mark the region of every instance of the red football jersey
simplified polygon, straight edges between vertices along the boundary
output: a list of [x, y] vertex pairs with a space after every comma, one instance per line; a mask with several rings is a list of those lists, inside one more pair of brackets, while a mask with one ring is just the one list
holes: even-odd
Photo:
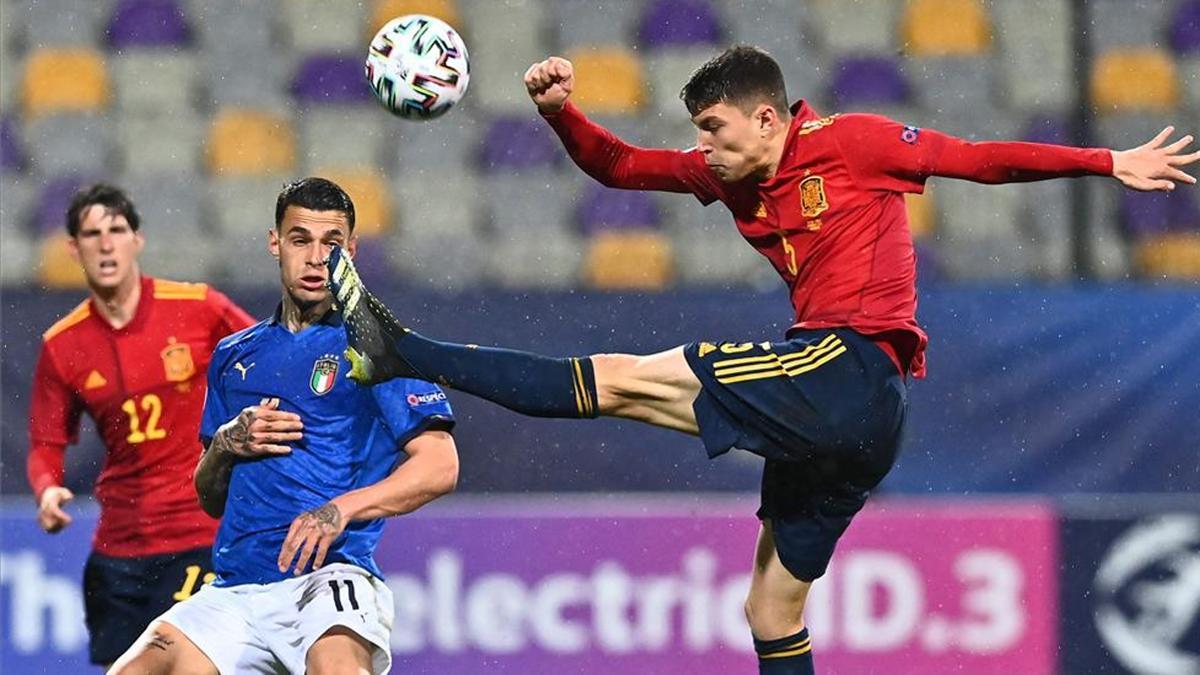
[[793, 329], [848, 327], [870, 337], [890, 355], [901, 370], [923, 377], [926, 336], [916, 322], [915, 258], [903, 193], [923, 191], [925, 179], [935, 175], [995, 183], [1092, 174], [1111, 175], [1111, 153], [1106, 150], [1011, 142], [971, 143], [935, 131], [906, 126], [877, 115], [851, 114], [820, 117], [802, 101], [792, 108], [793, 116], [777, 173], [766, 182], [723, 183], [708, 167], [701, 151], [656, 150], [632, 147], [590, 121], [569, 102], [561, 112], [545, 115], [576, 163], [595, 178], [612, 187], [693, 193], [704, 205], [720, 200], [731, 212], [742, 236], [768, 259], [788, 285], [795, 314]]
[[93, 548], [106, 556], [129, 557], [182, 551], [212, 544], [218, 523], [201, 511], [191, 477], [201, 454], [198, 432], [206, 386], [206, 369], [213, 349], [221, 338], [253, 323], [253, 319], [220, 293], [206, 286], [143, 277], [140, 299], [133, 319], [121, 329], [114, 329], [99, 315], [90, 298], [45, 332], [34, 380], [30, 419], [31, 452], [28, 463], [29, 479], [37, 496], [48, 486], [62, 484], [64, 447], [77, 441], [80, 416], [85, 411], [92, 417], [108, 451], [94, 491], [102, 508]]

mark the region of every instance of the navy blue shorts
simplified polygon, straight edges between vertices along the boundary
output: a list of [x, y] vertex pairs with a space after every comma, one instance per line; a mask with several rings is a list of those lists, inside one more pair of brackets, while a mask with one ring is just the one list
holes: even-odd
[[199, 590], [212, 568], [210, 546], [183, 552], [130, 558], [111, 557], [94, 552], [88, 558], [84, 573], [85, 617], [90, 636], [89, 653], [91, 662], [97, 664], [111, 664], [130, 647], [150, 623], [175, 603]]
[[686, 359], [703, 386], [693, 405], [701, 437], [711, 458], [736, 447], [765, 457], [758, 518], [771, 520], [775, 545], [783, 565], [797, 578], [808, 582], [823, 575], [838, 539], [864, 504], [870, 492], [894, 465], [906, 411], [906, 384], [893, 362], [875, 343], [850, 329], [798, 330], [783, 342], [735, 343], [691, 343], [684, 348]]

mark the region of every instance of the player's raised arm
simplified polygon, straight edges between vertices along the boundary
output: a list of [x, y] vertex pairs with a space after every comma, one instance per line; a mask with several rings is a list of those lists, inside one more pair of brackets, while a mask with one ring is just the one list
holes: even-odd
[[283, 455], [291, 452], [290, 447], [281, 444], [302, 439], [303, 424], [298, 414], [278, 410], [279, 399], [265, 399], [259, 405], [245, 408], [234, 418], [218, 429], [206, 447], [194, 475], [194, 482], [203, 511], [216, 519], [223, 515], [234, 464], [239, 460], [274, 455]]
[[349, 522], [385, 518], [412, 512], [437, 498], [453, 491], [457, 484], [459, 464], [456, 446], [452, 434], [442, 430], [427, 430], [409, 441], [404, 448], [408, 458], [387, 477], [375, 484], [346, 493], [315, 509], [300, 515], [293, 521], [281, 550], [278, 563], [281, 572], [293, 567], [295, 574], [303, 574], [311, 558], [313, 569], [321, 568], [330, 547]]
[[709, 186], [716, 180], [709, 173], [701, 156], [695, 151], [641, 148], [626, 143], [601, 126], [591, 121], [569, 101], [575, 83], [572, 63], [560, 57], [552, 57], [530, 66], [523, 77], [527, 91], [543, 116], [558, 135], [569, 155], [585, 173], [608, 187], [698, 194], [706, 203], [715, 199]]

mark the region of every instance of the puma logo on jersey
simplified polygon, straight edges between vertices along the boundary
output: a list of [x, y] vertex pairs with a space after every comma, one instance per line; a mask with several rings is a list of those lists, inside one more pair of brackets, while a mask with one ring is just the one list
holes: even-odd
[[254, 367], [255, 363], [252, 363], [247, 366], [243, 366], [241, 362], [236, 362], [233, 367], [240, 372], [242, 376], [242, 380], [245, 381], [248, 371], [250, 368]]

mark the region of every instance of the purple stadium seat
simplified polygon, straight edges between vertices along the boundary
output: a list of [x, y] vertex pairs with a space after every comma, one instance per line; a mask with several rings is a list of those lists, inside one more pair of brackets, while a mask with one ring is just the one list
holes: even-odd
[[391, 267], [386, 238], [376, 237], [363, 237], [359, 242], [354, 259], [355, 266], [366, 283], [377, 285], [384, 283], [394, 278], [394, 271]]
[[18, 139], [16, 126], [10, 117], [0, 118], [0, 171], [7, 172], [17, 172], [22, 170], [26, 164], [26, 157]]
[[[44, 183], [34, 214], [34, 225], [37, 235], [56, 234], [64, 231], [66, 210], [76, 192], [93, 181], [86, 177], [76, 174], [65, 174], [50, 178]], [[135, 200], [138, 196], [132, 195]]]
[[647, 7], [641, 18], [638, 32], [640, 44], [653, 48], [664, 47], [718, 44], [722, 39], [722, 27], [714, 9], [708, 0], [653, 0]]
[[190, 38], [190, 30], [183, 12], [175, 0], [121, 0], [111, 15], [106, 32], [110, 46], [117, 49], [132, 47], [178, 46], [188, 43]]
[[306, 103], [325, 104], [356, 103], [370, 100], [371, 96], [370, 89], [364, 78], [362, 61], [361, 57], [332, 54], [320, 54], [308, 57], [300, 65], [292, 82], [291, 91], [298, 101]]
[[1195, 54], [1200, 53], [1200, 0], [1185, 0], [1178, 7], [1173, 18], [1170, 33], [1171, 44], [1176, 53], [1183, 54]]
[[901, 73], [898, 65], [893, 59], [883, 56], [862, 56], [843, 59], [835, 67], [831, 89], [832, 101], [837, 108], [841, 109], [864, 104], [901, 104], [907, 101], [910, 93], [908, 84]]
[[585, 187], [585, 192], [577, 211], [577, 216], [584, 234], [593, 234], [598, 231], [609, 229], [635, 229], [656, 228], [662, 223], [657, 204], [649, 193], [643, 191], [611, 189], [591, 180]]
[[1044, 115], [1039, 115], [1030, 119], [1025, 128], [1023, 139], [1028, 142], [1043, 143], [1062, 145], [1070, 145], [1074, 144], [1072, 125], [1068, 120], [1060, 117]]
[[541, 119], [525, 116], [508, 116], [495, 119], [485, 134], [480, 157], [481, 167], [487, 173], [502, 173], [515, 170], [544, 168], [556, 166], [563, 157], [558, 140]]
[[1200, 209], [1187, 189], [1177, 189], [1169, 193], [1126, 191], [1122, 193], [1121, 209], [1128, 233], [1135, 238], [1170, 232], [1183, 231], [1200, 232]]

